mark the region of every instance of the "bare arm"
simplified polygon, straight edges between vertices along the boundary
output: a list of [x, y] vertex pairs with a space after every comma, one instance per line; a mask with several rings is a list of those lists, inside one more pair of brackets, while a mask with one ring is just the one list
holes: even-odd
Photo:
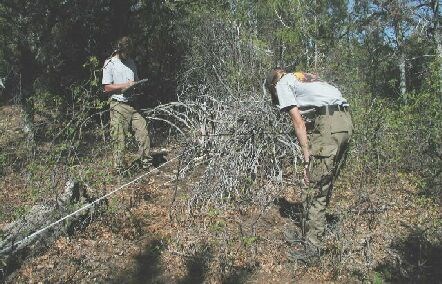
[[309, 161], [310, 152], [309, 154], [308, 142], [307, 133], [305, 123], [299, 111], [298, 107], [294, 107], [289, 110], [289, 114], [291, 118], [293, 127], [294, 127], [297, 138], [302, 150], [305, 162]]
[[111, 84], [105, 84], [104, 87], [104, 92], [107, 93], [111, 93], [118, 92], [122, 91], [131, 86], [134, 82], [132, 81], [128, 81], [127, 83]]
[[304, 158], [304, 163], [307, 163], [304, 167], [304, 181], [307, 186], [309, 183], [309, 179], [308, 164], [310, 160], [310, 155], [309, 151], [307, 133], [305, 123], [302, 117], [298, 108], [299, 107], [293, 107], [288, 112], [291, 118], [293, 127], [294, 127], [297, 138], [302, 150]]

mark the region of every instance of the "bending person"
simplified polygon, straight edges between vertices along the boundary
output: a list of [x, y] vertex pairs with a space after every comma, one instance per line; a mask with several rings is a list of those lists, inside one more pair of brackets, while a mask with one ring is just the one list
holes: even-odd
[[[291, 119], [297, 138], [302, 150], [304, 162], [304, 180], [308, 188], [303, 194], [303, 231], [306, 247], [311, 252], [319, 253], [323, 245], [322, 238], [325, 231], [326, 221], [325, 210], [332, 191], [333, 182], [338, 172], [342, 160], [348, 148], [349, 140], [352, 134], [353, 128], [347, 100], [343, 98], [341, 92], [335, 87], [319, 79], [317, 75], [303, 72], [287, 73], [283, 68], [275, 68], [269, 74], [266, 81], [266, 85], [272, 97], [273, 102], [283, 111], [287, 112]], [[303, 110], [314, 115], [313, 122], [307, 124], [302, 115]]]

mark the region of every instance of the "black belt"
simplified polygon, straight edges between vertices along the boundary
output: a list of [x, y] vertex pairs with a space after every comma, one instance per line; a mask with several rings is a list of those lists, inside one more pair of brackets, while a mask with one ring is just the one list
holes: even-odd
[[328, 114], [331, 115], [336, 111], [347, 111], [349, 110], [349, 106], [339, 105], [327, 105], [320, 107], [316, 107], [315, 110], [317, 115], [326, 115], [328, 109]]

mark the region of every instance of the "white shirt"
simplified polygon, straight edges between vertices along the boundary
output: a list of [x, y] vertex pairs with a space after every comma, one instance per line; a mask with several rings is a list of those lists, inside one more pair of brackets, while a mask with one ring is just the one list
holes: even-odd
[[288, 73], [281, 78], [276, 85], [276, 91], [279, 103], [278, 106], [281, 110], [291, 106], [296, 106], [300, 108], [317, 107], [328, 105], [348, 105], [346, 99], [342, 97], [341, 92], [335, 87], [323, 81], [303, 82], [299, 81], [294, 75], [293, 73]]
[[[102, 83], [103, 85], [110, 84], [117, 84], [126, 83], [129, 81], [138, 81], [138, 77], [136, 65], [132, 59], [121, 60], [115, 56], [105, 61], [103, 69], [103, 74]], [[112, 94], [111, 98], [121, 102], [128, 102], [127, 98], [126, 98], [121, 94]]]

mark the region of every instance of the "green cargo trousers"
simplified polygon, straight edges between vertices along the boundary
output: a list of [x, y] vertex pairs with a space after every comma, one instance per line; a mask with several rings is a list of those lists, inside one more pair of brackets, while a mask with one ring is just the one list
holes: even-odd
[[148, 125], [146, 119], [134, 108], [128, 104], [111, 100], [110, 103], [110, 125], [111, 137], [113, 141], [113, 159], [114, 167], [118, 168], [123, 166], [123, 153], [125, 149], [125, 139], [131, 126], [133, 132], [138, 145], [137, 159], [141, 160], [146, 159], [150, 160], [150, 140], [148, 130]]
[[322, 237], [325, 231], [326, 221], [325, 210], [332, 192], [333, 183], [339, 172], [340, 167], [348, 149], [349, 140], [353, 131], [353, 127], [350, 114], [348, 110], [338, 110], [336, 111], [327, 111], [326, 114], [318, 115], [315, 117], [313, 129], [309, 133], [309, 145], [311, 156], [311, 160], [309, 168], [309, 188], [303, 193], [304, 223], [304, 231], [305, 239], [317, 247], [322, 247]]

